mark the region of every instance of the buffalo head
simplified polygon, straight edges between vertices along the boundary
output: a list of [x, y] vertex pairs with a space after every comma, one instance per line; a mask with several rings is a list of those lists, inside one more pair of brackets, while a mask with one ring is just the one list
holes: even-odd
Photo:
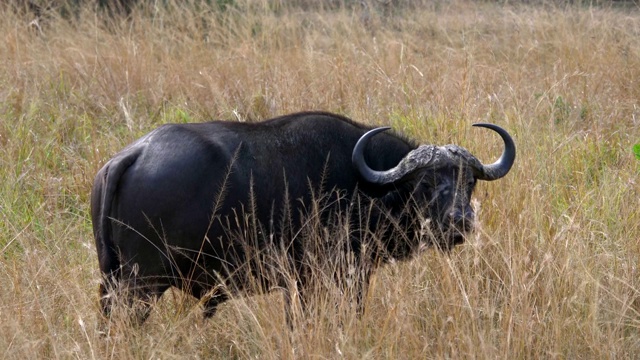
[[487, 165], [483, 164], [464, 148], [454, 145], [437, 146], [433, 145], [422, 145], [408, 153], [397, 166], [385, 171], [372, 170], [366, 163], [363, 154], [366, 145], [370, 138], [379, 133], [389, 129], [389, 127], [383, 127], [370, 130], [361, 137], [354, 148], [352, 155], [352, 162], [362, 177], [370, 183], [395, 186], [401, 193], [409, 196], [412, 204], [418, 211], [417, 215], [428, 222], [432, 241], [440, 248], [447, 250], [464, 241], [464, 235], [473, 228], [475, 215], [470, 203], [472, 193], [478, 180], [494, 181], [503, 177], [509, 172], [514, 162], [516, 152], [514, 142], [508, 132], [496, 125], [480, 123], [473, 126], [489, 128], [500, 135], [504, 143], [504, 149], [501, 157], [495, 163]]

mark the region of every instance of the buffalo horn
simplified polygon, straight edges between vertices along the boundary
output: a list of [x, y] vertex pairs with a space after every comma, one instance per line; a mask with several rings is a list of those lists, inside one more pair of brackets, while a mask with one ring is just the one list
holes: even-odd
[[510, 170], [515, 160], [516, 152], [516, 148], [513, 140], [507, 131], [496, 125], [487, 123], [477, 123], [472, 125], [474, 126], [488, 128], [498, 133], [501, 137], [504, 143], [504, 150], [500, 158], [495, 163], [488, 165], [480, 164], [479, 167], [474, 168], [474, 175], [479, 180], [492, 181], [504, 177]]
[[366, 163], [364, 159], [364, 150], [370, 138], [379, 133], [390, 129], [390, 127], [379, 127], [371, 130], [365, 133], [357, 142], [352, 153], [352, 162], [359, 172], [362, 177], [367, 181], [373, 183], [386, 183], [387, 171], [377, 171], [370, 168]]
[[382, 171], [372, 170], [366, 163], [363, 155], [366, 145], [371, 137], [378, 133], [389, 129], [389, 127], [383, 127], [370, 130], [361, 137], [356, 144], [352, 153], [352, 162], [364, 179], [371, 183], [384, 184], [392, 183], [402, 178], [406, 175], [412, 172], [417, 168], [435, 164], [443, 159], [438, 160], [439, 148], [432, 145], [423, 145], [411, 151], [402, 159], [398, 165], [388, 170]]
[[390, 128], [384, 127], [372, 129], [363, 135], [358, 141], [352, 152], [352, 163], [366, 181], [379, 184], [393, 183], [419, 167], [432, 166], [443, 166], [455, 161], [453, 156], [462, 156], [472, 168], [476, 179], [488, 181], [496, 180], [506, 175], [514, 163], [516, 151], [514, 142], [508, 132], [497, 125], [484, 123], [477, 123], [472, 126], [488, 128], [498, 133], [503, 139], [505, 147], [501, 156], [495, 163], [488, 165], [483, 164], [465, 150], [455, 145], [449, 145], [442, 147], [430, 145], [423, 145], [413, 150], [394, 168], [384, 171], [373, 170], [367, 165], [364, 159], [364, 150], [371, 137]]

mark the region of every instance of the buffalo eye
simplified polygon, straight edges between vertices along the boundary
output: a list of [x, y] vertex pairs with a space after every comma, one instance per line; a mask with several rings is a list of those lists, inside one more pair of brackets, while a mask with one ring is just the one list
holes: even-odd
[[433, 194], [435, 198], [443, 197], [447, 197], [451, 195], [452, 191], [452, 189], [451, 185], [447, 183], [443, 183], [436, 186]]

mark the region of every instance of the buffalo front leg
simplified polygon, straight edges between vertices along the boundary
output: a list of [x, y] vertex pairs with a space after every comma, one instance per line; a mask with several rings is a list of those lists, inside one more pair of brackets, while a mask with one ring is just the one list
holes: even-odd
[[358, 263], [350, 265], [346, 275], [347, 275], [344, 284], [346, 287], [345, 292], [350, 298], [355, 300], [356, 304], [356, 313], [359, 318], [364, 315], [366, 301], [369, 288], [369, 284], [371, 275], [372, 274], [371, 267], [358, 262]]
[[307, 303], [308, 300], [305, 297], [305, 291], [298, 281], [283, 289], [285, 320], [290, 330], [294, 329], [296, 324], [299, 324], [301, 319], [305, 318]]
[[226, 292], [219, 291], [213, 294], [208, 294], [203, 296], [204, 301], [203, 304], [203, 313], [204, 319], [207, 319], [213, 317], [217, 311], [218, 305], [228, 300], [229, 296]]

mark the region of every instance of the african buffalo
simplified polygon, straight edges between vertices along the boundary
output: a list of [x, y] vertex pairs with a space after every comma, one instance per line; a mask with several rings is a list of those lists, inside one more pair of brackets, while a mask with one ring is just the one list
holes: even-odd
[[[464, 241], [464, 235], [472, 229], [475, 215], [469, 203], [477, 180], [491, 181], [504, 177], [513, 165], [516, 153], [514, 141], [505, 130], [493, 124], [474, 124], [497, 132], [505, 144], [500, 160], [485, 166], [466, 150], [457, 146], [417, 145], [405, 138], [385, 131], [387, 127], [372, 129], [341, 116], [322, 112], [306, 112], [288, 115], [257, 123], [215, 121], [206, 123], [164, 125], [150, 132], [114, 156], [96, 175], [91, 198], [91, 213], [100, 269], [103, 277], [100, 289], [102, 310], [107, 317], [118, 294], [139, 307], [136, 319], [144, 322], [152, 303], [170, 287], [175, 286], [202, 300], [206, 317], [213, 315], [218, 304], [233, 294], [247, 294], [249, 279], [257, 279], [263, 289], [284, 288], [288, 304], [294, 294], [303, 300], [305, 287], [309, 280], [309, 249], [304, 227], [315, 221], [322, 227], [340, 223], [348, 232], [343, 245], [322, 247], [333, 254], [319, 254], [328, 257], [349, 255], [364, 270], [395, 259], [408, 259], [427, 243], [445, 251]], [[269, 254], [283, 253], [293, 271], [294, 282], [269, 276]], [[366, 270], [355, 284], [359, 304], [368, 283], [370, 271]], [[329, 235], [324, 241], [331, 243], [334, 239]]]

